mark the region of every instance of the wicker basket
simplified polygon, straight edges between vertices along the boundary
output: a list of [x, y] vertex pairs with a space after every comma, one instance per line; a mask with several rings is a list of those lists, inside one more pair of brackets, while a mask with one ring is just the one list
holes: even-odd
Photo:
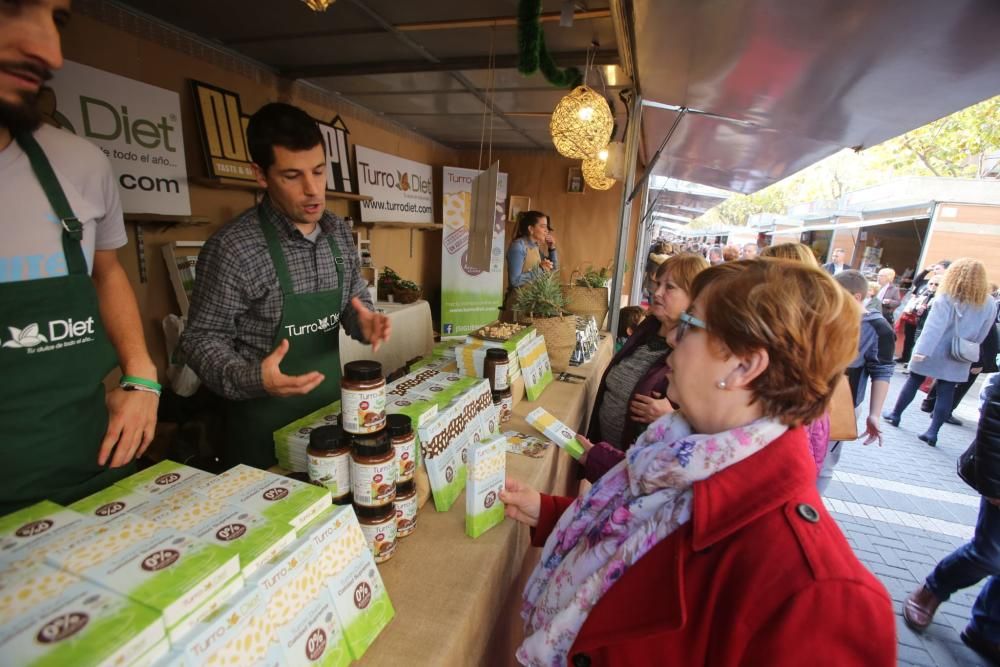
[[566, 302], [565, 311], [586, 318], [592, 316], [596, 319], [598, 327], [602, 329], [609, 310], [609, 291], [607, 287], [595, 288], [572, 284], [563, 286]]
[[569, 369], [569, 362], [576, 345], [576, 316], [568, 315], [569, 316], [541, 318], [521, 317], [520, 322], [535, 326], [539, 335], [544, 337], [547, 352], [552, 370], [556, 372], [561, 372]]
[[395, 303], [407, 304], [412, 303], [421, 298], [422, 294], [422, 290], [404, 289], [396, 286], [393, 291]]

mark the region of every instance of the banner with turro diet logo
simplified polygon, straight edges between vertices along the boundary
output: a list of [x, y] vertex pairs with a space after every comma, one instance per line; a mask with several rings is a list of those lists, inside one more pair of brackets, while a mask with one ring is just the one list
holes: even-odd
[[179, 95], [175, 92], [67, 60], [39, 96], [39, 104], [45, 122], [84, 138], [99, 147], [109, 159], [118, 185], [124, 213], [140, 213], [189, 216], [191, 212], [181, 119]]
[[370, 196], [371, 200], [361, 200], [361, 222], [387, 222], [434, 223], [433, 198], [433, 170], [431, 166], [357, 145], [355, 151], [359, 189], [359, 194]]
[[441, 323], [443, 335], [464, 335], [498, 319], [500, 306], [503, 298], [503, 270], [506, 216], [504, 203], [507, 197], [508, 177], [506, 173], [498, 173], [492, 242], [489, 271], [483, 271], [469, 263], [470, 230], [473, 210], [473, 185], [481, 171], [444, 166], [442, 191], [443, 203], [442, 266]]

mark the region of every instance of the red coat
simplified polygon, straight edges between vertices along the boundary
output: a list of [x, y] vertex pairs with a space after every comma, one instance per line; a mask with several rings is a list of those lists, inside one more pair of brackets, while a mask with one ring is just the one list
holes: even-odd
[[[693, 519], [657, 545], [627, 571], [596, 604], [579, 633], [569, 655], [569, 665], [621, 665], [630, 667], [674, 665], [753, 666], [895, 666], [897, 646], [892, 602], [884, 587], [856, 558], [841, 531], [825, 509], [816, 490], [816, 469], [809, 452], [803, 428], [792, 430], [756, 454], [693, 486]], [[539, 522], [532, 535], [534, 546], [541, 546], [572, 499], [543, 495]]]

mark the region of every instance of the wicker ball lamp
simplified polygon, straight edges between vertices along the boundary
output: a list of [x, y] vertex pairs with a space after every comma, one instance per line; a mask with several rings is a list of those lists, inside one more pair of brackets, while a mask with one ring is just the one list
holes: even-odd
[[603, 97], [587, 86], [579, 86], [561, 100], [553, 112], [550, 122], [550, 132], [555, 147], [560, 154], [567, 157], [581, 160], [593, 157], [602, 149], [606, 147], [611, 137], [614, 121], [610, 108]]
[[606, 175], [607, 162], [609, 153], [607, 148], [603, 148], [596, 156], [583, 160], [582, 165], [582, 172], [584, 180], [588, 186], [595, 190], [608, 190], [616, 183], [615, 179], [611, 178]]

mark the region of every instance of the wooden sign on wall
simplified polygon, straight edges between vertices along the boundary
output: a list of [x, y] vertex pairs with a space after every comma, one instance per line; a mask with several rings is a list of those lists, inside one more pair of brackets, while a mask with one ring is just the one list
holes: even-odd
[[[252, 160], [246, 140], [246, 129], [250, 116], [242, 112], [239, 95], [213, 85], [191, 80], [209, 177], [228, 178], [250, 181], [255, 181], [252, 166]], [[357, 179], [351, 168], [350, 146], [348, 136], [351, 132], [338, 114], [329, 124], [316, 121], [322, 135], [327, 162], [327, 191], [357, 194], [358, 190]]]

